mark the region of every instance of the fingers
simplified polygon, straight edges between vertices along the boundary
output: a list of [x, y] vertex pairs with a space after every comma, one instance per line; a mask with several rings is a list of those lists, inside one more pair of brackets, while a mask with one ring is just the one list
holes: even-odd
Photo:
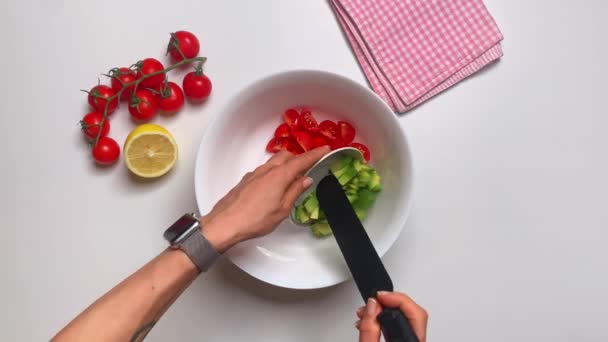
[[292, 179], [296, 176], [302, 174], [312, 167], [319, 160], [330, 151], [329, 146], [323, 146], [297, 156], [289, 160], [284, 164], [287, 168], [286, 172], [290, 175]]
[[283, 150], [282, 150], [277, 153], [276, 153], [265, 163], [267, 164], [276, 165], [280, 165], [284, 163], [288, 160], [293, 158], [294, 156], [293, 154], [287, 151]]
[[420, 306], [408, 296], [402, 293], [396, 292], [391, 292], [379, 291], [377, 297], [378, 301], [385, 307], [395, 308], [399, 308], [403, 313], [410, 323], [414, 331], [419, 338], [421, 342], [426, 341], [426, 331], [428, 319], [428, 315], [425, 309]]
[[359, 342], [377, 342], [380, 340], [381, 330], [380, 326], [376, 318], [383, 308], [381, 306], [374, 298], [369, 298], [367, 304], [362, 312], [361, 320], [356, 323], [356, 326], [360, 333], [359, 338]]

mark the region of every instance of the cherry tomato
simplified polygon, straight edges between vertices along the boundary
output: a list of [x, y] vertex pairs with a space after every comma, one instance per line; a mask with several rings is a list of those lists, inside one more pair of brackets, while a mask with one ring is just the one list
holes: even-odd
[[288, 145], [289, 143], [289, 139], [287, 138], [281, 138], [273, 137], [268, 143], [265, 150], [271, 153], [276, 153], [282, 150], [287, 150]]
[[365, 145], [360, 143], [355, 142], [348, 145], [351, 147], [357, 148], [362, 154], [365, 160], [368, 161], [371, 159], [371, 156], [369, 148]]
[[159, 95], [157, 95], [157, 101], [158, 107], [166, 113], [173, 114], [177, 112], [181, 109], [184, 104], [184, 94], [181, 88], [177, 84], [173, 82], [169, 82], [165, 83], [163, 82], [159, 89]]
[[[115, 95], [115, 92], [109, 86], [103, 85], [98, 85], [90, 89], [88, 97], [88, 102], [93, 109], [97, 112], [103, 113], [107, 102], [107, 99]], [[118, 103], [118, 99], [116, 98], [109, 102], [108, 109], [108, 114], [110, 114], [116, 110]]]
[[285, 123], [290, 127], [294, 127], [297, 125], [297, 121], [299, 116], [299, 113], [294, 109], [287, 109], [283, 114], [283, 118]]
[[183, 83], [183, 87], [186, 97], [191, 100], [198, 101], [202, 101], [206, 99], [209, 95], [212, 89], [212, 84], [208, 77], [200, 71], [195, 71], [187, 74], [184, 78]]
[[300, 146], [304, 151], [308, 151], [313, 149], [313, 142], [309, 132], [298, 130], [296, 131], [292, 132], [295, 139]]
[[98, 164], [103, 165], [110, 165], [114, 163], [118, 160], [120, 153], [120, 148], [117, 142], [113, 139], [109, 137], [104, 136], [99, 139], [97, 143], [92, 149], [92, 155], [94, 159]]
[[319, 133], [313, 133], [311, 137], [312, 145], [313, 148], [315, 148], [326, 145], [331, 146], [332, 146], [332, 142], [326, 137], [323, 135]]
[[[111, 84], [112, 90], [117, 94], [123, 87], [123, 83], [130, 83], [136, 81], [136, 72], [126, 67], [111, 70], [111, 77], [112, 75]], [[122, 93], [120, 97], [121, 100], [129, 100], [131, 96], [134, 85], [132, 85], [125, 89]]]
[[[197, 37], [193, 34], [187, 31], [178, 31], [171, 34], [171, 38], [168, 45], [167, 50], [170, 54], [173, 61], [178, 62], [184, 60], [183, 56], [188, 59], [193, 58], [197, 56], [200, 50], [200, 45]], [[180, 54], [179, 49], [184, 55]]]
[[318, 123], [312, 115], [312, 113], [308, 110], [303, 110], [298, 119], [298, 125], [304, 129], [310, 132], [317, 132], [319, 129]]
[[138, 89], [135, 94], [131, 99], [129, 106], [129, 111], [133, 118], [138, 120], [147, 121], [151, 119], [156, 115], [158, 108], [157, 100], [156, 99], [155, 94], [148, 90], [142, 89]]
[[[80, 122], [83, 131], [86, 136], [93, 139], [97, 137], [100, 129], [100, 124], [103, 118], [102, 114], [95, 112], [91, 112], [86, 114]], [[101, 128], [101, 136], [105, 136], [109, 133], [110, 127], [109, 120], [106, 119], [103, 124]]]
[[282, 123], [284, 124], [279, 125], [275, 131], [275, 132], [274, 136], [278, 138], [286, 138], [291, 136], [290, 130], [288, 125], [286, 123]]
[[356, 130], [355, 129], [350, 123], [343, 121], [338, 121], [337, 125], [338, 125], [340, 136], [341, 145], [346, 146], [351, 143], [354, 139], [356, 134]]
[[332, 121], [328, 120], [325, 120], [319, 124], [319, 132], [327, 138], [333, 142], [331, 143], [338, 141], [340, 136], [339, 133], [337, 124]]
[[[164, 67], [161, 62], [153, 58], [147, 58], [137, 63], [138, 71], [136, 77], [138, 79], [144, 76], [149, 75], [153, 73], [163, 71]], [[163, 72], [142, 80], [140, 86], [145, 88], [149, 88], [156, 89], [165, 79], [165, 72]]]
[[293, 154], [299, 154], [304, 153], [304, 150], [302, 148], [295, 139], [296, 138], [290, 137], [287, 145], [287, 151], [291, 152]]

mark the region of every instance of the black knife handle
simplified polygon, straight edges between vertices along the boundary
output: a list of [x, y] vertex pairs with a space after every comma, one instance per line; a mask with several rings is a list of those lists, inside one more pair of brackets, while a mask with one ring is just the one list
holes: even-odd
[[384, 308], [377, 318], [380, 324], [386, 342], [419, 342], [419, 340], [408, 321], [400, 310], [391, 308]]

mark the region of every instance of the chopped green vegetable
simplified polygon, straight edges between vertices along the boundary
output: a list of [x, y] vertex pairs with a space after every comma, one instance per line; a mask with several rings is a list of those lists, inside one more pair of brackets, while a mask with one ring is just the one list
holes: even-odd
[[[364, 220], [367, 215], [368, 210], [372, 207], [381, 189], [381, 179], [375, 169], [367, 164], [360, 160], [354, 160], [349, 157], [344, 157], [330, 167], [331, 171], [341, 184], [343, 189], [357, 216], [360, 220]], [[296, 207], [295, 218], [299, 222], [305, 224], [311, 224], [310, 230], [316, 237], [320, 238], [328, 236], [332, 234], [331, 229], [327, 223], [326, 216], [320, 207], [316, 194], [312, 191], [304, 200], [301, 204]]]

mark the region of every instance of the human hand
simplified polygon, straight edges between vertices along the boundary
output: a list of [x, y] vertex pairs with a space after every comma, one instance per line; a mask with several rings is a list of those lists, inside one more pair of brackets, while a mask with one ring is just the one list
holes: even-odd
[[356, 321], [356, 326], [360, 333], [359, 338], [359, 342], [377, 342], [380, 340], [381, 328], [377, 320], [378, 314], [382, 311], [383, 307], [394, 308], [399, 308], [409, 322], [414, 332], [418, 337], [420, 342], [426, 342], [426, 334], [428, 315], [426, 311], [409, 297], [403, 293], [379, 291], [376, 298], [370, 298], [366, 306], [362, 307], [357, 310], [357, 315], [360, 320]]
[[209, 214], [201, 218], [203, 234], [219, 252], [223, 252], [238, 242], [265, 235], [274, 230], [278, 224], [288, 216], [294, 203], [300, 195], [304, 191], [312, 184], [312, 179], [302, 175], [322, 157], [330, 151], [329, 147], [325, 146], [296, 156], [286, 151], [282, 151], [271, 157], [268, 161], [251, 172], [247, 173], [237, 185], [223, 198], [216, 204]]

